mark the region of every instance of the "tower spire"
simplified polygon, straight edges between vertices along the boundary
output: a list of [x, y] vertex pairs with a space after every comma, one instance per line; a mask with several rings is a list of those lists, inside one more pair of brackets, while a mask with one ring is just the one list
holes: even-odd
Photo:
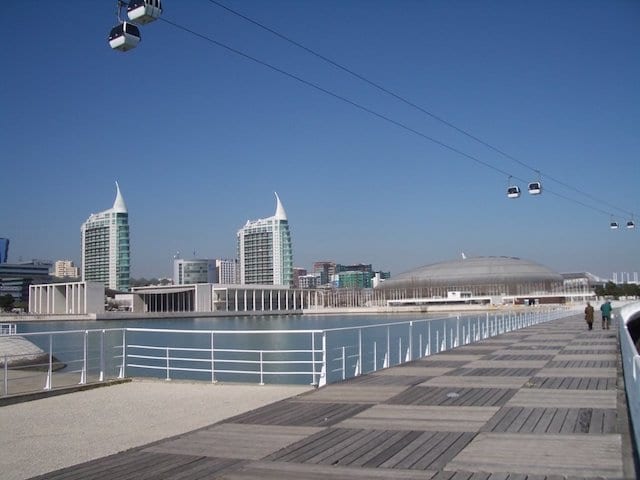
[[278, 192], [274, 192], [277, 202], [276, 208], [275, 217], [278, 220], [287, 220], [287, 216], [283, 206], [277, 193]]
[[127, 213], [128, 211], [124, 200], [120, 191], [118, 182], [117, 181], [115, 182], [117, 191], [116, 193], [116, 197], [114, 202], [113, 209], [115, 212], [122, 213]]

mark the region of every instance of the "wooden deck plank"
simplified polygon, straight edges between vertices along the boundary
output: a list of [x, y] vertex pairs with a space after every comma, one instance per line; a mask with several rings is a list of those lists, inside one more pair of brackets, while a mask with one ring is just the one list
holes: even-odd
[[252, 480], [256, 479], [267, 480], [356, 480], [360, 479], [383, 480], [431, 480], [435, 473], [423, 471], [419, 472], [411, 470], [395, 470], [368, 468], [355, 468], [351, 467], [293, 463], [256, 461], [248, 463], [224, 475], [224, 480]]
[[544, 377], [558, 377], [562, 378], [573, 377], [585, 377], [608, 378], [616, 378], [617, 372], [615, 368], [544, 368], [536, 375]]
[[617, 404], [617, 395], [615, 391], [580, 390], [553, 390], [553, 391], [538, 389], [521, 389], [507, 403], [508, 406], [538, 407], [577, 408], [616, 408]]
[[497, 411], [499, 407], [427, 406], [403, 405], [377, 405], [339, 423], [337, 426], [342, 428], [382, 430], [446, 431], [450, 432], [471, 431], [478, 431]]
[[449, 387], [488, 388], [512, 388], [516, 389], [521, 387], [528, 381], [530, 377], [510, 377], [488, 376], [479, 377], [459, 376], [439, 376], [431, 379], [419, 385], [420, 386]]
[[623, 474], [620, 455], [621, 441], [619, 435], [608, 435], [592, 436], [586, 435], [514, 434], [479, 433], [473, 441], [445, 466], [446, 471], [461, 471], [508, 472], [530, 474], [554, 474], [593, 477], [621, 478]]

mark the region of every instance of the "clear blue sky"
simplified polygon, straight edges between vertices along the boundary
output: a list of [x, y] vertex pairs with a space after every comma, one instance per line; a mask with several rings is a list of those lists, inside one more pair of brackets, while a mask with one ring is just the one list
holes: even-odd
[[[143, 41], [129, 53], [112, 52], [105, 39], [115, 20], [115, 0], [22, 1], [0, 5], [1, 68], [0, 109], [1, 188], [0, 236], [11, 238], [10, 261], [35, 258], [80, 260], [80, 226], [91, 213], [112, 207], [117, 179], [131, 215], [132, 276], [169, 276], [173, 253], [203, 257], [235, 257], [237, 230], [249, 219], [268, 217], [275, 212], [274, 190], [279, 193], [291, 223], [295, 265], [309, 268], [314, 261], [329, 259], [342, 263], [368, 263], [394, 274], [422, 265], [468, 256], [509, 255], [539, 262], [557, 271], [590, 271], [610, 278], [612, 271], [640, 271], [640, 230], [609, 230], [609, 211], [623, 224], [640, 209], [640, 1], [535, 1], [255, 1], [219, 0], [229, 6], [380, 84], [543, 172], [601, 200], [596, 202], [543, 177], [544, 195], [507, 200], [507, 176], [161, 21], [142, 27]], [[165, 18], [322, 86], [524, 180], [534, 180], [536, 174], [204, 0], [165, 0]], [[589, 208], [551, 192], [594, 206]]]

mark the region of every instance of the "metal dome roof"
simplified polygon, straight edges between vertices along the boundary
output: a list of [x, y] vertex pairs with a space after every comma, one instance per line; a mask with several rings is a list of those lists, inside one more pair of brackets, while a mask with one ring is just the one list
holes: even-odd
[[474, 257], [451, 261], [447, 261], [420, 267], [400, 274], [384, 282], [382, 286], [388, 288], [428, 285], [449, 285], [474, 284], [478, 285], [487, 284], [508, 284], [542, 282], [562, 282], [562, 276], [546, 267], [533, 262], [513, 257]]

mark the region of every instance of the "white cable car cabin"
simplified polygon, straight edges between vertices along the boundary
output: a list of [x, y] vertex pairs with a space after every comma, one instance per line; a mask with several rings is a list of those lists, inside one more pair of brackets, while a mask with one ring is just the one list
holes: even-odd
[[633, 220], [629, 220], [626, 225], [626, 226], [628, 229], [632, 229], [635, 228], [635, 224]]
[[531, 195], [537, 195], [541, 193], [542, 191], [542, 187], [541, 182], [535, 181], [537, 182], [530, 182], [528, 186], [528, 190]]
[[109, 35], [109, 44], [112, 49], [124, 52], [135, 48], [141, 39], [140, 31], [135, 25], [125, 22], [124, 22], [114, 27], [113, 27]]
[[613, 229], [618, 229], [619, 227], [618, 223], [614, 221], [613, 220], [610, 224], [610, 228]]
[[507, 190], [507, 194], [508, 198], [516, 198], [520, 197], [521, 191], [519, 187], [517, 186], [509, 186]]
[[138, 24], [143, 25], [156, 20], [162, 13], [162, 5], [161, 0], [131, 0], [127, 9], [127, 13], [129, 20]]

